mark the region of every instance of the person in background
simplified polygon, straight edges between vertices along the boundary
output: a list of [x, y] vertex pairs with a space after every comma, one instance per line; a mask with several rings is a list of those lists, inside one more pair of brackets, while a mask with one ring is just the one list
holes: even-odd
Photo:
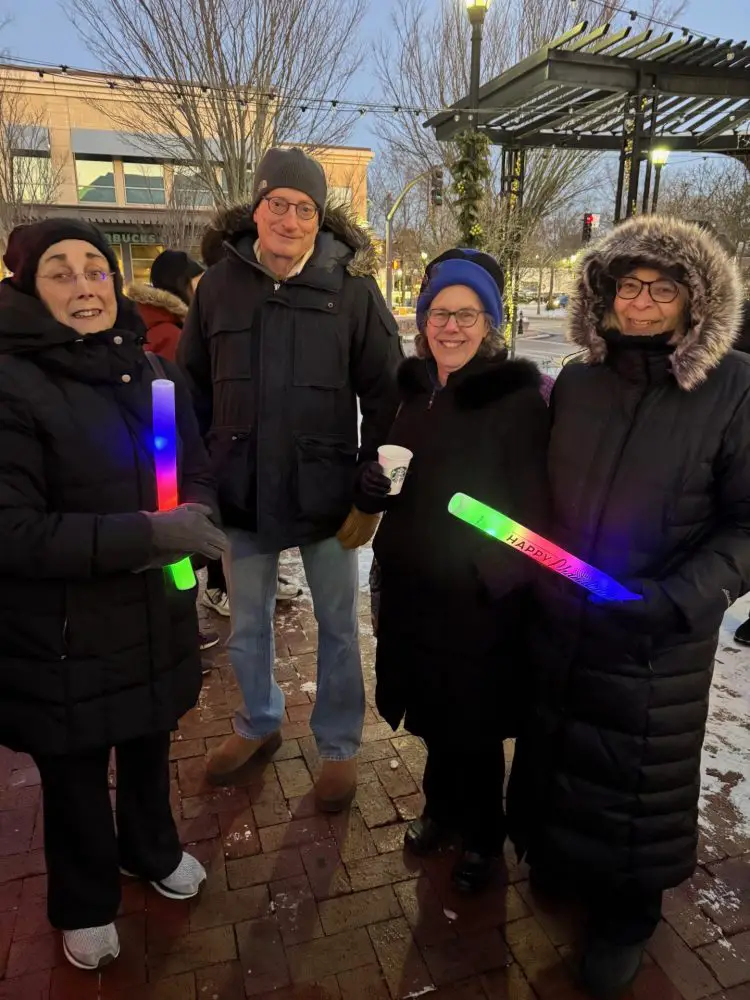
[[[185, 318], [196, 288], [204, 273], [203, 266], [183, 251], [165, 250], [153, 261], [150, 273], [150, 285], [132, 282], [126, 289], [127, 296], [136, 303], [147, 330], [146, 349], [166, 360], [174, 361]], [[201, 651], [206, 651], [217, 645], [220, 640], [218, 633], [210, 629], [202, 628], [198, 631]], [[209, 570], [217, 565], [221, 574], [221, 563], [210, 563]]]
[[185, 318], [196, 288], [204, 273], [203, 266], [183, 251], [165, 250], [152, 262], [149, 285], [133, 282], [126, 288], [126, 295], [138, 304], [139, 311], [147, 329], [146, 349], [169, 361], [174, 361]]
[[[252, 202], [219, 213], [207, 242], [224, 246], [223, 256], [207, 273], [196, 293], [177, 355], [190, 383], [197, 412], [219, 482], [219, 500], [231, 543], [225, 563], [233, 615], [229, 653], [245, 701], [235, 718], [235, 733], [207, 755], [207, 778], [216, 785], [239, 781], [256, 759], [279, 748], [285, 698], [273, 675], [275, 657], [273, 623], [280, 552], [299, 546], [318, 624], [318, 684], [311, 724], [323, 766], [314, 787], [317, 808], [333, 812], [345, 808], [356, 792], [356, 756], [360, 746], [365, 705], [358, 632], [359, 575], [356, 548], [370, 541], [378, 519], [353, 507], [353, 491], [358, 463], [375, 457], [397, 410], [395, 368], [403, 356], [396, 323], [376, 285], [377, 257], [370, 235], [341, 208], [326, 208], [327, 182], [321, 165], [299, 148], [272, 148], [255, 168]], [[358, 441], [358, 402], [361, 409], [361, 445]]]
[[454, 493], [465, 492], [539, 532], [544, 531], [548, 505], [546, 465], [549, 418], [537, 367], [526, 359], [510, 361], [501, 336], [503, 272], [493, 257], [474, 250], [452, 249], [428, 264], [417, 306], [417, 357], [406, 360], [400, 368], [401, 407], [387, 441], [414, 452], [400, 495], [387, 496], [391, 484], [376, 460], [362, 466], [355, 501], [360, 509], [386, 512], [374, 541], [376, 567], [372, 581], [380, 596], [373, 609], [377, 618], [376, 699], [379, 712], [395, 730], [401, 723], [427, 743], [424, 814], [406, 829], [405, 847], [416, 854], [430, 853], [457, 834], [462, 848], [452, 876], [457, 889], [470, 893], [486, 887], [506, 836], [503, 808], [504, 738], [514, 735], [523, 672], [526, 668], [523, 639], [535, 563], [452, 516], [447, 508]]
[[517, 739], [508, 795], [508, 816], [513, 839], [530, 864], [532, 885], [581, 898], [591, 916], [580, 965], [582, 984], [592, 996], [606, 1000], [625, 994], [637, 975], [647, 943], [660, 920], [663, 891], [691, 877], [696, 865], [701, 756], [716, 647], [724, 613], [750, 586], [750, 359], [732, 349], [740, 314], [739, 280], [734, 266], [714, 236], [684, 222], [649, 215], [623, 222], [584, 255], [570, 308], [569, 335], [585, 353], [583, 360], [564, 366], [551, 397], [552, 426], [549, 463], [553, 516], [550, 539], [625, 584], [640, 599], [600, 602], [578, 585], [552, 573], [542, 575], [531, 648], [532, 710]]
[[[32, 756], [42, 779], [49, 922], [62, 931], [64, 954], [77, 968], [94, 970], [118, 957], [120, 946], [114, 921], [120, 904], [121, 871], [150, 882], [160, 894], [179, 901], [195, 897], [207, 875], [201, 863], [182, 850], [170, 806], [169, 733], [197, 700], [202, 682], [194, 591], [177, 592], [162, 567], [191, 553], [219, 558], [227, 540], [211, 522], [216, 510], [215, 487], [187, 391], [176, 367], [165, 361], [166, 375], [175, 382], [178, 432], [180, 440], [179, 507], [157, 513], [156, 480], [151, 448], [153, 371], [142, 349], [143, 326], [134, 306], [124, 295], [116, 258], [102, 231], [76, 219], [53, 219], [14, 229], [4, 259], [13, 276], [0, 284], [0, 744]], [[117, 765], [116, 830], [110, 798], [108, 767], [113, 747]]]

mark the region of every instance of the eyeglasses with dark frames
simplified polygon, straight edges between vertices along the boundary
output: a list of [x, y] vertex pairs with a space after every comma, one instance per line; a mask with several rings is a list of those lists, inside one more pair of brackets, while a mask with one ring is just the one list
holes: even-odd
[[459, 328], [466, 329], [471, 328], [475, 326], [480, 316], [486, 315], [485, 311], [467, 307], [455, 311], [451, 311], [440, 309], [432, 309], [427, 311], [426, 315], [429, 322], [437, 328], [444, 328], [448, 323], [451, 317], [455, 318], [456, 324]]
[[309, 202], [291, 202], [284, 198], [275, 196], [264, 196], [263, 200], [267, 202], [269, 209], [274, 215], [281, 216], [286, 215], [290, 207], [294, 207], [297, 217], [303, 221], [311, 221], [318, 215], [318, 207]]
[[649, 296], [655, 303], [666, 304], [673, 302], [678, 296], [680, 292], [680, 285], [671, 279], [661, 278], [650, 281], [644, 281], [633, 276], [627, 276], [616, 281], [616, 292], [618, 297], [625, 300], [634, 300], [640, 295], [643, 288], [647, 288]]

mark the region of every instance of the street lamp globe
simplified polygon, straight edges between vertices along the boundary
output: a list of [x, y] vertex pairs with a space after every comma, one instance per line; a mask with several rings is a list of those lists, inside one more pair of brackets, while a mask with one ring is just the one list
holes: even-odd
[[469, 19], [472, 24], [477, 23], [481, 24], [484, 20], [487, 10], [489, 6], [490, 0], [466, 0], [466, 5]]
[[670, 154], [670, 150], [666, 148], [661, 148], [657, 147], [657, 148], [652, 149], [650, 155], [652, 162], [655, 166], [662, 167], [666, 165]]

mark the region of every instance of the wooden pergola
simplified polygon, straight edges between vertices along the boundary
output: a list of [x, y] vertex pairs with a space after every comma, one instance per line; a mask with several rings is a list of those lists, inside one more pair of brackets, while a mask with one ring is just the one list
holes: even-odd
[[619, 152], [619, 171], [615, 207], [615, 220], [639, 211], [639, 194], [646, 210], [652, 178], [652, 151], [719, 153], [740, 159], [750, 171], [750, 46], [746, 43], [668, 32], [660, 34], [651, 29], [633, 35], [631, 27], [618, 28], [608, 23], [590, 31], [584, 21], [481, 87], [478, 108], [471, 107], [467, 96], [426, 122], [441, 142], [451, 140], [458, 132], [476, 126], [486, 133], [492, 143], [502, 147], [502, 190], [522, 200], [526, 149], [544, 147]]

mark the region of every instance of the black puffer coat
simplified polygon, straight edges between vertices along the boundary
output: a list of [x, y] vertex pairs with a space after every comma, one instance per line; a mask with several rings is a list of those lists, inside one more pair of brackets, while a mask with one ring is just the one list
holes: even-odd
[[476, 358], [449, 378], [445, 388], [436, 393], [427, 361], [414, 358], [403, 363], [399, 377], [404, 402], [387, 441], [410, 448], [414, 454], [401, 494], [390, 499], [373, 547], [382, 574], [377, 646], [377, 709], [395, 729], [405, 715], [408, 729], [422, 737], [453, 731], [462, 739], [476, 726], [494, 726], [499, 738], [513, 733], [519, 706], [513, 688], [525, 669], [518, 653], [530, 596], [528, 584], [537, 571], [534, 562], [450, 515], [447, 505], [455, 492], [466, 492], [540, 532], [544, 529], [548, 503], [545, 463], [549, 423], [548, 410], [539, 390], [541, 378], [531, 362]]
[[[375, 458], [397, 411], [395, 371], [403, 356], [397, 326], [376, 285], [377, 257], [369, 235], [341, 209], [329, 208], [312, 256], [300, 274], [280, 283], [256, 260], [254, 249], [257, 233], [249, 205], [220, 213], [203, 244], [206, 260], [217, 259], [217, 238], [223, 238], [226, 255], [211, 267], [199, 285], [180, 340], [177, 359], [186, 371], [217, 479], [224, 522], [256, 533], [260, 547], [269, 552], [334, 536], [349, 513], [358, 460]], [[361, 440], [358, 454], [358, 399], [362, 413]]]
[[[142, 350], [142, 327], [132, 304], [121, 305], [117, 329], [81, 338], [70, 328], [56, 323], [36, 298], [20, 293], [7, 281], [0, 283], [0, 744], [35, 754], [67, 754], [171, 729], [197, 699], [201, 682], [194, 591], [176, 592], [160, 570], [134, 573], [154, 556], [148, 522], [140, 511], [156, 509], [155, 478], [150, 448], [152, 371]], [[175, 367], [165, 363], [166, 373], [177, 382], [181, 499], [216, 504], [213, 484], [187, 391]]]
[[[695, 866], [701, 753], [718, 631], [726, 608], [749, 588], [750, 575], [750, 359], [730, 349], [739, 317], [738, 283], [733, 266], [710, 236], [685, 223], [649, 217], [624, 223], [586, 255], [571, 312], [570, 333], [587, 357], [562, 369], [552, 396], [552, 430], [549, 465], [554, 515], [552, 540], [620, 580], [657, 580], [675, 622], [671, 630], [646, 638], [611, 610], [588, 603], [586, 590], [546, 573], [534, 630], [535, 715], [517, 745], [509, 803], [515, 839], [531, 860], [605, 892], [611, 889], [655, 891], [681, 883]], [[609, 346], [599, 332], [606, 308], [600, 278], [617, 259], [643, 260], [655, 267], [683, 265], [691, 303], [688, 329], [673, 353]]]

